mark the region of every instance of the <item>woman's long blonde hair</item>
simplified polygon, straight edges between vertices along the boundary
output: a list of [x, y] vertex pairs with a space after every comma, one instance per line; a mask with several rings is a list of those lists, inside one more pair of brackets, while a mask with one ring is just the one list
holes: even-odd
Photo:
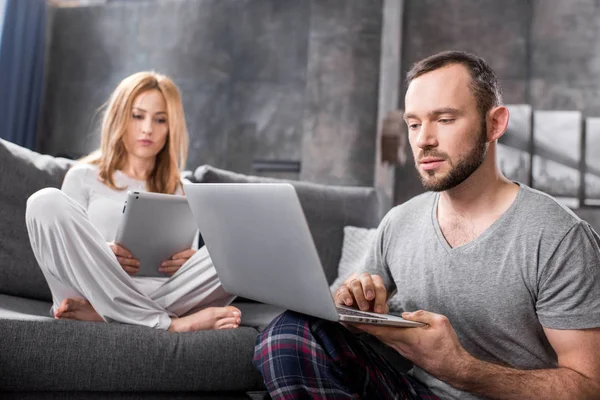
[[180, 172], [186, 163], [189, 142], [181, 97], [178, 89], [171, 79], [166, 76], [153, 72], [138, 72], [122, 80], [112, 94], [106, 107], [101, 128], [101, 147], [79, 161], [99, 166], [99, 178], [108, 186], [114, 189], [123, 190], [127, 188], [117, 187], [114, 181], [114, 172], [125, 167], [126, 157], [126, 150], [122, 139], [126, 132], [131, 118], [134, 99], [140, 94], [146, 91], [155, 89], [160, 91], [164, 97], [167, 107], [168, 133], [165, 145], [157, 155], [154, 167], [147, 180], [147, 190], [153, 192], [173, 194], [180, 185]]

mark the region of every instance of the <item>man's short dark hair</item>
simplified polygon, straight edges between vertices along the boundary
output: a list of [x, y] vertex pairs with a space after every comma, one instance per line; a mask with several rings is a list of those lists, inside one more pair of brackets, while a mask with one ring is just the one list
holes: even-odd
[[452, 64], [460, 64], [467, 68], [472, 78], [470, 86], [473, 93], [476, 99], [478, 108], [483, 117], [493, 107], [499, 106], [503, 104], [501, 87], [494, 71], [481, 57], [462, 51], [444, 51], [431, 56], [415, 63], [407, 75], [406, 83], [407, 87], [416, 78], [424, 74]]

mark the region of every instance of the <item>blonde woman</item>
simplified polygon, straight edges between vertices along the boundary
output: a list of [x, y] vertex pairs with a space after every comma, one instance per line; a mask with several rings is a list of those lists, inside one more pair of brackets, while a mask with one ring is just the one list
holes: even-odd
[[54, 318], [127, 323], [180, 332], [213, 329], [238, 328], [241, 316], [239, 309], [228, 305], [234, 298], [223, 290], [205, 247], [199, 250], [188, 249], [161, 263], [160, 270], [170, 276], [163, 278], [134, 277], [140, 264], [126, 249], [114, 243], [118, 223], [128, 190], [145, 191], [172, 194], [183, 194], [180, 173], [187, 158], [188, 140], [182, 103], [178, 89], [168, 77], [152, 72], [139, 72], [124, 79], [111, 95], [103, 120], [101, 132], [101, 148], [83, 159], [67, 173], [61, 189], [46, 188], [32, 195], [27, 202], [26, 221], [32, 248], [52, 292]]

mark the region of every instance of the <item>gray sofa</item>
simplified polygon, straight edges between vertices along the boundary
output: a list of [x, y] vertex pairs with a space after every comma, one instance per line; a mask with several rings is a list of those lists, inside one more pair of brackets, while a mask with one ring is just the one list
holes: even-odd
[[[0, 391], [1, 398], [106, 398], [261, 398], [265, 392], [261, 377], [251, 364], [255, 339], [258, 331], [283, 310], [275, 307], [254, 302], [236, 302], [243, 313], [242, 326], [237, 330], [200, 332], [176, 334], [130, 325], [54, 320], [49, 314], [51, 295], [30, 248], [24, 221], [26, 198], [42, 187], [59, 187], [72, 161], [38, 154], [0, 139]], [[372, 188], [336, 187], [293, 181], [304, 210], [329, 282], [335, 279], [342, 246], [344, 226], [376, 227], [379, 215], [377, 197]], [[195, 182], [228, 182], [271, 181], [271, 179], [241, 175], [207, 166], [201, 166], [188, 175]]]

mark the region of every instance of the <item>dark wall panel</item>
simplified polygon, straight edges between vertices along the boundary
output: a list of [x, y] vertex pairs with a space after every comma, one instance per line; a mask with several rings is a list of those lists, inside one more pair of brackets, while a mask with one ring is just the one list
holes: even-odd
[[[528, 43], [531, 15], [531, 2], [521, 0], [406, 0], [403, 40], [403, 76], [409, 70], [412, 64], [426, 57], [445, 50], [461, 50], [474, 53], [484, 58], [494, 68], [503, 84], [505, 102], [510, 103], [527, 103], [528, 71]], [[401, 108], [404, 102], [402, 93], [401, 100]]]
[[533, 0], [534, 17], [532, 23], [531, 41], [532, 59], [531, 100], [534, 109], [547, 110], [581, 110], [584, 116], [600, 116], [600, 56], [598, 44], [600, 37], [599, 23], [600, 17], [600, 3], [593, 0]]
[[331, 184], [373, 185], [377, 118], [377, 111], [382, 14], [380, 1], [312, 0], [311, 5], [311, 25], [309, 45], [307, 84], [307, 102], [304, 119], [302, 179]]

